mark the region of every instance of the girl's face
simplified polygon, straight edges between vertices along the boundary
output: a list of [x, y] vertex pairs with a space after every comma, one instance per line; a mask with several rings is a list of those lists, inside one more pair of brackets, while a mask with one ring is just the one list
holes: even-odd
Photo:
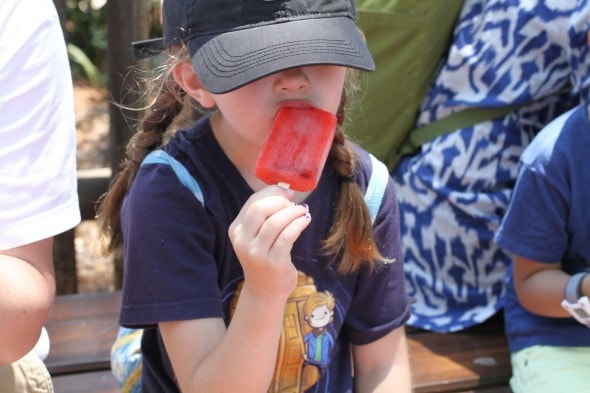
[[342, 95], [346, 71], [346, 67], [325, 65], [300, 67], [286, 70], [268, 76], [237, 89], [231, 92], [212, 96], [220, 113], [215, 122], [218, 126], [215, 133], [222, 133], [221, 138], [234, 138], [256, 150], [260, 149], [271, 128], [272, 122], [278, 109], [283, 105], [290, 102], [301, 101], [335, 114], [338, 109]]

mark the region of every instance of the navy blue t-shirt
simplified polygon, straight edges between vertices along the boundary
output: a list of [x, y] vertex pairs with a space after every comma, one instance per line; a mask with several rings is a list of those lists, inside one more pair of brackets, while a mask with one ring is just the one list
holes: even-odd
[[[554, 265], [561, 264], [561, 268], [570, 274], [590, 269], [590, 125], [586, 104], [569, 111], [554, 120], [538, 134], [522, 155], [520, 171], [509, 208], [496, 235], [496, 243], [509, 252], [533, 260]], [[590, 346], [590, 329], [572, 318], [549, 318], [530, 313], [520, 303], [512, 281], [512, 268], [507, 275], [508, 280], [505, 308], [506, 331], [510, 350], [514, 352], [536, 345], [557, 346]]]
[[[166, 151], [186, 166], [202, 188], [204, 199], [204, 206], [179, 181], [171, 168], [157, 163], [141, 166], [122, 208], [125, 264], [122, 307], [120, 321], [123, 326], [144, 329], [142, 348], [144, 362], [142, 388], [144, 392], [178, 392], [170, 363], [157, 326], [159, 322], [216, 317], [223, 318], [227, 326], [244, 277], [228, 237], [228, 227], [253, 192], [217, 143], [209, 124], [209, 118], [204, 118], [191, 129], [178, 132], [165, 147]], [[313, 220], [294, 245], [292, 259], [299, 272], [299, 285], [287, 303], [285, 320], [291, 321], [290, 336], [282, 335], [280, 349], [299, 348], [300, 355], [294, 363], [291, 355], [275, 367], [283, 385], [288, 384], [302, 392], [313, 382], [318, 392], [352, 392], [352, 369], [349, 344], [369, 344], [405, 323], [409, 315], [409, 300], [403, 287], [403, 266], [400, 250], [398, 209], [390, 179], [373, 229], [382, 255], [395, 261], [374, 272], [363, 271], [344, 276], [337, 273], [329, 258], [320, 253], [320, 243], [328, 234], [340, 182], [328, 161], [317, 188], [306, 199]], [[312, 329], [304, 317], [318, 307], [331, 310], [334, 319], [321, 329]], [[366, 188], [371, 169], [368, 153], [355, 146], [361, 161], [356, 180], [362, 188]], [[321, 380], [306, 380], [305, 375], [321, 375]], [[316, 373], [303, 372], [310, 367], [316, 369]]]

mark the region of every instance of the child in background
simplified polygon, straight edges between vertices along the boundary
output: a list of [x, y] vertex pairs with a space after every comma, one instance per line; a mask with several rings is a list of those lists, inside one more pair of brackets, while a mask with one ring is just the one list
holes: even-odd
[[[254, 176], [254, 165], [277, 110], [286, 105], [314, 106], [337, 115], [341, 124], [350, 89], [345, 84], [354, 69], [370, 71], [374, 68], [371, 56], [356, 26], [354, 1], [165, 0], [163, 4], [164, 39], [170, 59], [156, 87], [157, 95], [128, 149], [128, 161], [101, 204], [99, 216], [103, 230], [111, 239], [111, 251], [123, 244], [125, 268], [121, 325], [142, 329], [142, 392], [261, 392], [265, 391], [364, 392], [409, 392], [411, 388], [404, 324], [409, 316], [409, 302], [404, 289], [399, 237], [399, 219], [391, 179], [387, 182], [380, 207], [373, 224], [363, 197], [372, 171], [370, 155], [349, 141], [338, 125], [328, 160], [315, 191], [303, 193], [267, 185]], [[186, 167], [202, 188], [204, 203], [200, 203], [167, 165], [140, 163], [149, 152], [161, 147]], [[187, 96], [209, 112], [189, 128], [163, 136], [183, 114]], [[307, 299], [321, 292], [331, 301], [313, 308], [306, 321], [303, 307]]]
[[[538, 134], [522, 155], [520, 171], [509, 208], [496, 235], [496, 243], [513, 256], [513, 266], [509, 271], [505, 310], [506, 330], [510, 348], [513, 374], [510, 385], [515, 393], [590, 392], [590, 319], [578, 321], [561, 305], [584, 306], [590, 295], [590, 280], [587, 275], [590, 268], [590, 211], [588, 202], [590, 193], [590, 102], [586, 101], [553, 121]], [[590, 306], [578, 310], [578, 315], [590, 316]]]

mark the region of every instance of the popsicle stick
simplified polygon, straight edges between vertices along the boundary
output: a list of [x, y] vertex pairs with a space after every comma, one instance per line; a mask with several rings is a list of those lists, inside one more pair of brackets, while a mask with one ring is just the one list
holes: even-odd
[[290, 184], [285, 182], [278, 182], [277, 185], [285, 189], [289, 189], [290, 188]]

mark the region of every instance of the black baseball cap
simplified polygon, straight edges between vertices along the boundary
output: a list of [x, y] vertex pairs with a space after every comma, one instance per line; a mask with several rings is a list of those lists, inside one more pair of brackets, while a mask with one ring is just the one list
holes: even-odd
[[356, 11], [354, 0], [163, 0], [164, 47], [179, 44], [187, 45], [195, 71], [201, 83], [208, 91], [218, 94], [228, 92], [278, 71], [301, 66], [326, 64], [346, 66], [372, 72], [376, 66], [361, 34], [355, 25]]

